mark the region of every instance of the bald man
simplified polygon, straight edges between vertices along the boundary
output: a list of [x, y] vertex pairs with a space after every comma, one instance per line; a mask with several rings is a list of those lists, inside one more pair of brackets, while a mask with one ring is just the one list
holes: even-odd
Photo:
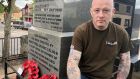
[[132, 47], [129, 37], [123, 26], [120, 26], [112, 22], [111, 21], [115, 11], [113, 3], [114, 3], [113, 0], [93, 0], [92, 3], [92, 7], [91, 5], [90, 11], [92, 18], [93, 19], [78, 26], [75, 31], [72, 41], [70, 52], [67, 64], [67, 71], [68, 79], [109, 79], [112, 77], [113, 67], [114, 61], [117, 55], [119, 55], [121, 60], [117, 75], [117, 79], [126, 79], [128, 75], [130, 68], [130, 50]]

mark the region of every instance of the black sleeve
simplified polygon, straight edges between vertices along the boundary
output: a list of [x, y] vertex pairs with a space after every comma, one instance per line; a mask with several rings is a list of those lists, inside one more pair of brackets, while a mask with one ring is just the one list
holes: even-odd
[[124, 53], [130, 51], [133, 47], [132, 43], [128, 34], [126, 31], [127, 30], [124, 30], [122, 42], [120, 53]]
[[72, 39], [72, 44], [74, 47], [74, 49], [82, 52], [83, 46], [82, 42], [83, 40], [83, 32], [81, 28], [81, 27], [78, 26], [75, 30], [74, 35]]

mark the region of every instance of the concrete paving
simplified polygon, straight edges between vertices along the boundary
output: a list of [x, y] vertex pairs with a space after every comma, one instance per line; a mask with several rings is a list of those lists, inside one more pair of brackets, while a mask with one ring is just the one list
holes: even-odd
[[[22, 67], [23, 60], [12, 60], [10, 63], [17, 71], [19, 67]], [[0, 64], [0, 79], [3, 79], [4, 77], [4, 69], [1, 63]], [[15, 73], [13, 74], [8, 75], [9, 78], [12, 79], [16, 79], [16, 74]], [[8, 67], [8, 73], [13, 72], [13, 70], [12, 69]]]
[[[27, 30], [17, 29], [12, 28], [11, 31], [11, 37], [19, 37], [23, 35], [28, 35], [28, 31]], [[1, 30], [5, 28], [0, 28], [0, 38], [4, 38], [4, 30]]]

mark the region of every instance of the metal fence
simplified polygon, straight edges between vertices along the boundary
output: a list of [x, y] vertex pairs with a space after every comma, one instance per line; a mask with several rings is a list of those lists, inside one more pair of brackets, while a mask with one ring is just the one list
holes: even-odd
[[[21, 42], [22, 38], [21, 40], [22, 37], [12, 37], [10, 40], [10, 47], [9, 54], [8, 58], [4, 58], [4, 62], [3, 60], [4, 64], [4, 79], [10, 79], [8, 76], [8, 75], [16, 73], [17, 75], [17, 79], [24, 79], [22, 77], [17, 71], [14, 67], [10, 62], [11, 62], [11, 60], [17, 59], [21, 58], [20, 59], [28, 58], [26, 56], [22, 55], [20, 50], [21, 48]], [[4, 55], [2, 55], [4, 44], [4, 38], [0, 38], [0, 61], [1, 61], [3, 57], [2, 56]], [[13, 72], [9, 72], [8, 69], [9, 68], [13, 70]]]
[[[20, 50], [21, 44], [20, 42], [21, 38], [19, 37], [12, 37], [10, 40], [10, 46], [9, 55], [10, 59], [12, 56], [16, 56], [20, 54]], [[0, 38], [0, 60], [1, 60], [3, 55], [2, 54], [4, 43], [4, 38]]]

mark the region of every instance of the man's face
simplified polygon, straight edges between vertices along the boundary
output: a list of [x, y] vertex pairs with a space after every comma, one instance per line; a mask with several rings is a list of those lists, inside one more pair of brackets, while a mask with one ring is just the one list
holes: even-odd
[[114, 13], [113, 2], [112, 0], [93, 0], [91, 10], [90, 8], [91, 17], [92, 15], [93, 23], [94, 25], [97, 30], [105, 30], [107, 27], [110, 20], [111, 22], [112, 17]]

